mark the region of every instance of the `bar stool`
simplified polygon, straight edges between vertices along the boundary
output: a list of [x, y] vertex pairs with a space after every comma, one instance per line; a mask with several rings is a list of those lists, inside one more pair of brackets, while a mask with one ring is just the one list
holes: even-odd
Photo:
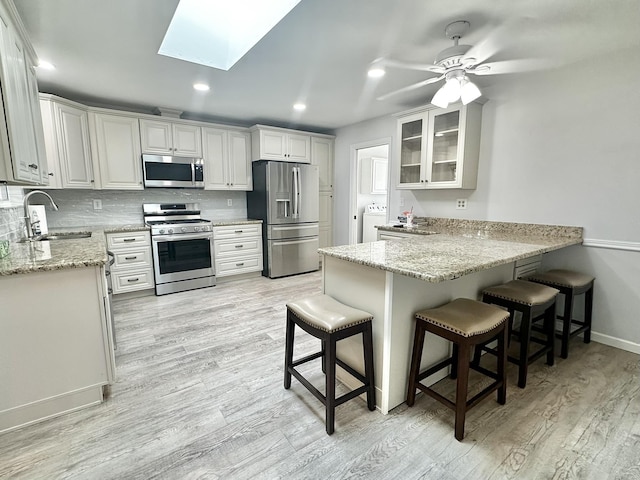
[[[407, 405], [411, 407], [415, 403], [416, 388], [455, 411], [455, 438], [460, 441], [463, 439], [466, 412], [496, 390], [498, 403], [506, 404], [506, 366], [507, 332], [506, 326], [509, 314], [500, 308], [465, 298], [458, 298], [449, 303], [439, 307], [420, 311], [415, 314], [416, 323], [412, 358], [408, 386]], [[420, 373], [420, 366], [425, 335], [427, 331], [452, 342], [454, 347], [452, 356]], [[471, 351], [474, 345], [490, 341], [498, 339], [498, 359], [497, 372], [493, 372], [476, 365], [470, 365]], [[455, 403], [425, 385], [419, 382], [451, 364], [450, 378], [457, 378]], [[470, 367], [491, 378], [495, 381], [469, 400], [467, 400], [469, 371]]]
[[[561, 358], [568, 358], [569, 342], [570, 338], [584, 332], [584, 343], [590, 343], [592, 319], [593, 291], [595, 277], [569, 270], [555, 269], [542, 273], [537, 273], [525, 278], [525, 280], [549, 286], [558, 289], [560, 293], [564, 295], [564, 314], [556, 316], [563, 321], [562, 332], [556, 335], [561, 341]], [[580, 321], [573, 318], [573, 308], [575, 301], [575, 297], [584, 293], [584, 321]], [[577, 329], [571, 330], [572, 325], [578, 325]]]
[[[285, 351], [284, 388], [289, 389], [291, 385], [291, 375], [295, 376], [309, 391], [326, 406], [326, 431], [330, 436], [334, 431], [335, 407], [366, 392], [368, 410], [375, 411], [375, 392], [373, 362], [373, 350], [371, 321], [373, 317], [370, 313], [347, 306], [326, 295], [319, 295], [301, 299], [287, 304], [286, 343]], [[364, 364], [364, 376], [336, 356], [336, 343], [340, 340], [361, 333], [363, 340]], [[321, 340], [322, 346], [321, 351], [293, 361], [294, 331], [296, 325], [311, 335]], [[318, 358], [322, 358], [322, 369], [325, 374], [325, 383], [326, 389], [324, 395], [296, 370], [298, 366]], [[336, 365], [340, 366], [364, 385], [337, 398], [335, 396]]]
[[[510, 312], [509, 327], [510, 336], [513, 329], [515, 312], [520, 312], [522, 316], [519, 332], [520, 349], [518, 357], [508, 356], [508, 360], [519, 366], [518, 383], [519, 388], [525, 388], [529, 364], [546, 354], [548, 365], [554, 365], [554, 330], [556, 299], [559, 292], [557, 289], [522, 280], [513, 280], [501, 285], [491, 287], [484, 290], [482, 299], [484, 303], [494, 304], [504, 307]], [[540, 339], [531, 335], [534, 319], [543, 318], [544, 322], [543, 327], [544, 339]], [[484, 345], [476, 346], [474, 358], [474, 363], [479, 364], [481, 349], [494, 354], [494, 350]], [[543, 346], [530, 355], [529, 351], [531, 341]]]

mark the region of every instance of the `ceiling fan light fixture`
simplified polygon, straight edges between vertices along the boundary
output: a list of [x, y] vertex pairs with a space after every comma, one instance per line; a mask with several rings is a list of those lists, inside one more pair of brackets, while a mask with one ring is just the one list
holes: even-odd
[[461, 99], [463, 104], [466, 105], [481, 96], [481, 93], [479, 89], [474, 83], [470, 81], [465, 77], [463, 81], [460, 93]]
[[446, 83], [438, 90], [430, 102], [434, 105], [441, 108], [447, 108], [449, 104], [448, 96], [445, 89]]

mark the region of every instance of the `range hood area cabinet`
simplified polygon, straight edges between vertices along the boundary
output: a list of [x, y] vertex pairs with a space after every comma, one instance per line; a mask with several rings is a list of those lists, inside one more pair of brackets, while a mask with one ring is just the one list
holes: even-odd
[[246, 131], [203, 127], [202, 132], [205, 190], [230, 190], [249, 191], [253, 189], [251, 162], [251, 152], [250, 133]]
[[477, 182], [482, 105], [477, 103], [465, 105], [459, 104], [443, 109], [433, 107], [417, 109], [399, 114], [397, 122], [397, 149], [395, 159], [397, 171], [397, 189], [475, 189]]
[[140, 119], [140, 125], [142, 152], [146, 154], [170, 155], [201, 158], [203, 154], [202, 147], [202, 136], [201, 127], [185, 123], [161, 120]]
[[260, 125], [251, 126], [252, 144], [252, 161], [265, 160], [285, 161], [296, 163], [311, 163], [311, 135], [304, 132]]
[[44, 185], [48, 184], [48, 175], [36, 76], [34, 66], [36, 62], [36, 54], [27, 38], [21, 34], [24, 28], [12, 2], [1, 2], [0, 7], [0, 85], [2, 96], [0, 115], [0, 180], [19, 184]]

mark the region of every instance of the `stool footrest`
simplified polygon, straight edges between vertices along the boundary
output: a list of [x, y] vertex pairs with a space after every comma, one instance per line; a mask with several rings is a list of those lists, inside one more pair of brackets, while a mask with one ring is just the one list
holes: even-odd
[[360, 387], [343, 395], [335, 399], [335, 405], [338, 406], [345, 402], [354, 398], [367, 392], [369, 385], [364, 385]]
[[450, 357], [429, 368], [423, 372], [419, 374], [416, 380], [418, 382], [434, 374], [453, 363], [453, 359]]
[[292, 362], [291, 366], [294, 367], [298, 366], [321, 357], [323, 356], [323, 352], [321, 351], [301, 358]]
[[317, 398], [324, 404], [326, 405], [326, 397], [314, 386], [293, 367], [290, 367], [286, 370], [291, 374], [302, 384]]
[[351, 375], [357, 379], [361, 382], [366, 385], [368, 385], [368, 382], [365, 376], [361, 374], [340, 359], [336, 358], [336, 364], [343, 368], [345, 370]]

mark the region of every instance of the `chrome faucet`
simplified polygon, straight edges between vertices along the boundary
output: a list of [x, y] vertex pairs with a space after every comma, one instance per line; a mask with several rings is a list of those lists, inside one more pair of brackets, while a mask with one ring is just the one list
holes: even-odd
[[47, 197], [51, 203], [52, 208], [56, 211], [58, 211], [58, 207], [57, 205], [49, 194], [43, 191], [35, 190], [28, 193], [24, 196], [23, 204], [25, 213], [27, 236], [28, 239], [32, 239], [34, 236], [34, 226], [41, 221], [32, 219], [29, 210], [29, 201], [30, 197], [36, 194], [41, 194]]

